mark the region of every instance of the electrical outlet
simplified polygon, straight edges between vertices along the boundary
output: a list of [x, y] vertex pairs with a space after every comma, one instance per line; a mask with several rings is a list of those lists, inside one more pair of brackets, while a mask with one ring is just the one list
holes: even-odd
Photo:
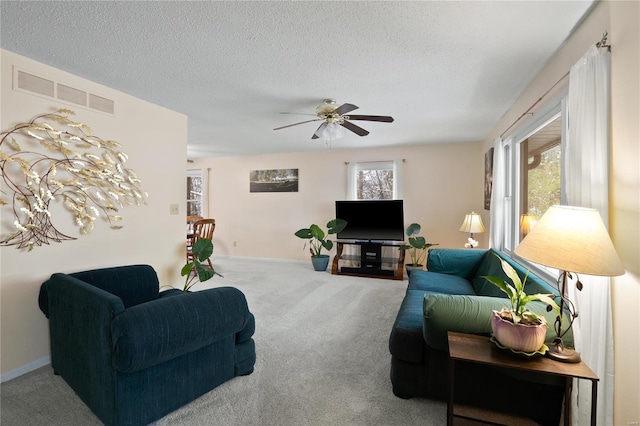
[[628, 422], [628, 426], [637, 426], [640, 424], [636, 421], [630, 421], [632, 422]]
[[179, 213], [179, 205], [177, 204], [170, 204], [170, 215], [178, 215]]

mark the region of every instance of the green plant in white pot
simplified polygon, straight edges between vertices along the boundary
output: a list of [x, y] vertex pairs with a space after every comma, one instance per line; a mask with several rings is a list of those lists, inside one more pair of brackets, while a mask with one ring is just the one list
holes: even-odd
[[406, 264], [407, 273], [410, 274], [411, 270], [416, 269], [422, 269], [426, 257], [427, 249], [432, 246], [439, 244], [435, 243], [427, 243], [425, 237], [417, 235], [420, 233], [421, 227], [418, 223], [413, 223], [408, 226], [405, 232], [408, 237], [409, 244], [405, 244], [399, 247], [400, 250], [408, 251], [411, 262]]
[[561, 310], [553, 298], [553, 294], [539, 294], [527, 295], [524, 290], [529, 271], [525, 276], [524, 281], [522, 281], [516, 271], [508, 262], [496, 255], [501, 262], [502, 269], [513, 284], [501, 277], [491, 276], [483, 277], [507, 294], [510, 301], [510, 307], [506, 307], [499, 311], [494, 310], [491, 322], [493, 335], [496, 341], [501, 345], [516, 351], [527, 353], [541, 352], [545, 353], [548, 349], [544, 343], [546, 335], [547, 324], [545, 318], [534, 313], [527, 308], [527, 304], [533, 301], [541, 301], [547, 304], [547, 311], [554, 310], [559, 314]]
[[302, 228], [295, 232], [295, 235], [300, 238], [309, 240], [308, 244], [311, 254], [311, 258], [315, 271], [323, 271], [327, 268], [329, 260], [329, 255], [323, 255], [321, 252], [324, 247], [329, 252], [333, 247], [333, 241], [324, 238], [331, 234], [336, 234], [342, 231], [346, 227], [347, 223], [345, 220], [339, 219], [332, 219], [327, 224], [327, 232], [323, 231], [318, 225], [313, 224], [308, 228]]

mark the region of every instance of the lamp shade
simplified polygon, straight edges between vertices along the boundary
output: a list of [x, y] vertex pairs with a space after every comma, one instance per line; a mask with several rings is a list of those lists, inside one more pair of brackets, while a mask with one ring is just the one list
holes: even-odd
[[558, 205], [550, 207], [515, 250], [515, 253], [523, 258], [536, 263], [565, 271], [601, 276], [615, 276], [624, 274], [624, 269], [598, 211], [594, 209]]
[[459, 230], [462, 232], [471, 233], [482, 233], [486, 232], [486, 228], [484, 227], [481, 216], [479, 214], [472, 211], [471, 213], [466, 215], [464, 220]]
[[537, 219], [535, 215], [529, 214], [525, 214], [521, 216], [520, 221], [520, 230], [523, 235], [528, 235], [531, 231], [535, 226], [537, 222]]

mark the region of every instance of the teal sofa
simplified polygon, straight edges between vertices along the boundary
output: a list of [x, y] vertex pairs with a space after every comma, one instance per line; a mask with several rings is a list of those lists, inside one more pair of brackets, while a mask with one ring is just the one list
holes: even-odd
[[[391, 332], [389, 343], [391, 358], [391, 380], [394, 394], [400, 398], [423, 397], [446, 400], [448, 395], [448, 350], [447, 331], [491, 336], [491, 312], [510, 305], [504, 293], [486, 280], [483, 276], [501, 276], [506, 279], [499, 257], [508, 261], [523, 279], [528, 270], [498, 250], [456, 249], [429, 249], [426, 270], [411, 271], [409, 283]], [[506, 411], [529, 417], [541, 424], [559, 424], [565, 382], [551, 380], [543, 375], [514, 376], [509, 370], [497, 369], [478, 364], [459, 363], [456, 367], [456, 399], [461, 403]], [[559, 293], [555, 288], [531, 272], [524, 287], [527, 294], [542, 293]], [[548, 325], [546, 343], [550, 343], [555, 336], [554, 328], [555, 312], [547, 312], [546, 305], [541, 302], [533, 302], [529, 306], [535, 313], [546, 317]], [[536, 398], [528, 399], [513, 391], [514, 387], [525, 392], [535, 392]], [[573, 337], [569, 332], [563, 340], [572, 346]]]

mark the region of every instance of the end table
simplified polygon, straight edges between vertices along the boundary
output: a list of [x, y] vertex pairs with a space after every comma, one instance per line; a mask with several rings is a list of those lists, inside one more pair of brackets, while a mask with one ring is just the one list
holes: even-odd
[[[555, 361], [543, 356], [529, 359], [519, 358], [511, 355], [496, 347], [487, 337], [449, 331], [448, 335], [449, 353], [449, 397], [447, 409], [447, 425], [452, 426], [454, 417], [494, 422], [493, 424], [526, 424], [526, 420], [505, 414], [467, 407], [456, 407], [454, 403], [454, 395], [455, 361], [479, 363], [504, 368], [542, 373], [565, 378], [564, 424], [569, 426], [571, 418], [571, 398], [572, 382], [574, 378], [592, 380], [591, 426], [596, 426], [597, 389], [598, 377], [584, 362], [574, 363], [566, 363]], [[500, 418], [499, 423], [495, 423], [496, 418]]]

